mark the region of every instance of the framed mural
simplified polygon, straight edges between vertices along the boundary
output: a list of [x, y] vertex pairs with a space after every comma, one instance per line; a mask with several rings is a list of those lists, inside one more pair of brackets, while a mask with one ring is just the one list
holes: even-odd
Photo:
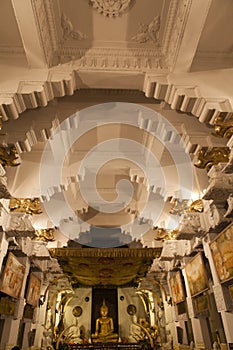
[[0, 299], [0, 315], [14, 315], [16, 308], [17, 302], [9, 299], [7, 298], [9, 297], [5, 297]]
[[232, 303], [233, 301], [233, 285], [231, 285], [227, 288], [229, 289], [229, 293], [231, 298]]
[[4, 293], [14, 298], [19, 298], [22, 287], [25, 271], [25, 266], [19, 262], [17, 258], [10, 252], [8, 256], [2, 279], [0, 290]]
[[176, 304], [184, 301], [186, 297], [183, 283], [181, 275], [181, 271], [178, 271], [174, 274], [173, 274], [169, 280], [171, 291], [173, 303]]
[[26, 300], [27, 304], [29, 304], [33, 306], [37, 306], [38, 301], [40, 296], [41, 282], [41, 281], [38, 277], [31, 273], [29, 278], [29, 282], [27, 291]]
[[198, 314], [206, 311], [209, 310], [210, 305], [209, 302], [209, 296], [207, 295], [202, 295], [194, 299], [195, 301], [195, 305], [196, 313]]
[[217, 274], [219, 278], [220, 282], [224, 282], [233, 278], [233, 225], [229, 226], [231, 227], [228, 227], [221, 233], [215, 238], [215, 240], [210, 243], [210, 247], [212, 254], [212, 255], [216, 269]]
[[191, 296], [194, 296], [202, 292], [207, 289], [208, 289], [208, 281], [206, 271], [204, 264], [203, 258], [201, 253], [198, 253], [197, 255], [188, 262], [185, 268], [187, 279], [190, 290]]

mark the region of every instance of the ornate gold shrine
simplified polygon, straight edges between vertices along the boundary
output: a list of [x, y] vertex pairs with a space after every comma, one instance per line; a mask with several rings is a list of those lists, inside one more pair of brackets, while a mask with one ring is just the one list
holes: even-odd
[[122, 286], [137, 286], [142, 279], [146, 274], [154, 259], [160, 256], [162, 248], [138, 248], [134, 249], [130, 248], [58, 248], [49, 250], [52, 257], [57, 259], [64, 273], [68, 276], [69, 280], [73, 287], [86, 286], [91, 286], [108, 287], [113, 286], [117, 287]]

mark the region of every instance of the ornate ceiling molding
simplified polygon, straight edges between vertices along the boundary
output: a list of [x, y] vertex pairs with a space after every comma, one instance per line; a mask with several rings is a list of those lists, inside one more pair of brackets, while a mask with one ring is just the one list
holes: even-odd
[[[179, 50], [183, 35], [192, 0], [172, 0], [169, 8], [165, 30], [161, 43], [152, 49], [140, 48], [139, 49], [109, 48], [97, 47], [99, 48], [81, 48], [77, 47], [77, 42], [74, 46], [68, 47], [62, 46], [62, 41], [68, 39], [83, 40], [88, 37], [81, 31], [74, 29], [71, 21], [67, 18], [62, 20], [61, 30], [63, 37], [59, 33], [56, 23], [57, 4], [55, 0], [34, 0], [32, 1], [37, 24], [41, 39], [41, 43], [48, 66], [59, 63], [66, 62], [72, 58], [80, 59], [80, 66], [90, 69], [97, 68], [102, 70], [109, 69], [117, 69], [138, 70], [142, 69], [147, 71], [161, 68], [172, 67], [174, 63]], [[116, 17], [129, 8], [133, 0], [90, 0], [93, 6], [101, 13], [109, 17]], [[150, 42], [154, 44], [158, 44], [158, 35], [160, 28], [160, 16], [156, 16], [149, 24], [145, 23], [141, 25], [138, 32], [130, 40], [139, 43]]]
[[35, 17], [39, 33], [40, 33], [40, 43], [43, 49], [46, 60], [49, 67], [53, 64], [55, 54], [59, 46], [59, 39], [58, 34], [56, 28], [56, 20], [55, 16], [56, 10], [55, 11], [56, 1], [54, 0], [32, 0], [32, 4]]
[[137, 34], [132, 37], [131, 40], [141, 43], [152, 42], [156, 44], [158, 43], [158, 35], [160, 28], [160, 16], [157, 16], [153, 18], [153, 19], [149, 24], [143, 23], [140, 24]]
[[112, 70], [120, 71], [124, 70], [136, 72], [141, 70], [148, 72], [151, 70], [160, 69], [167, 69], [166, 61], [162, 53], [162, 49], [157, 45], [153, 48], [112, 48], [107, 47], [89, 48], [67, 47], [62, 47], [58, 52], [61, 62], [67, 62], [71, 57], [75, 58], [75, 65], [80, 69], [86, 69], [90, 70], [97, 69], [101, 71]]
[[192, 0], [172, 0], [170, 4], [163, 40], [162, 46], [163, 48], [163, 53], [167, 60], [169, 67], [171, 67], [175, 64], [176, 58], [178, 54], [186, 24], [189, 13]]
[[0, 46], [0, 56], [7, 56], [12, 55], [23, 56], [25, 53], [24, 48], [21, 46]]
[[97, 9], [97, 11], [105, 16], [112, 17], [117, 17], [128, 9], [132, 0], [90, 0], [90, 2], [95, 9]]
[[76, 40], [83, 40], [87, 38], [87, 35], [83, 33], [78, 30], [74, 30], [73, 24], [72, 23], [70, 19], [63, 13], [62, 12], [61, 21], [61, 25], [63, 33], [63, 39], [66, 40], [70, 38]]

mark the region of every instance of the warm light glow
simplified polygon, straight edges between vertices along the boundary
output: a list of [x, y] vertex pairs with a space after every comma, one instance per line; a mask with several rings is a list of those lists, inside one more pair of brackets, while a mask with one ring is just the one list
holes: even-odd
[[191, 198], [193, 201], [197, 200], [201, 198], [200, 195], [200, 193], [198, 192], [193, 192], [192, 191]]

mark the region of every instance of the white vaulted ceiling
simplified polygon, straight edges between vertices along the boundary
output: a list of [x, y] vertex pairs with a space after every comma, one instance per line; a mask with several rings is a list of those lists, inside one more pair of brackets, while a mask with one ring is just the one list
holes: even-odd
[[[0, 97], [1, 111], [4, 122], [1, 143], [15, 143], [20, 153], [21, 165], [15, 168], [7, 168], [8, 189], [13, 197], [40, 197], [44, 204], [44, 214], [32, 217], [34, 227], [46, 227], [55, 226], [60, 228], [59, 239], [65, 239], [60, 232], [68, 230], [71, 238], [91, 230], [90, 226], [119, 228], [124, 235], [120, 243], [127, 243], [132, 230], [140, 237], [144, 234], [145, 245], [153, 245], [153, 226], [161, 226], [175, 228], [180, 217], [170, 217], [171, 198], [194, 199], [200, 196], [207, 183], [206, 172], [194, 170], [193, 194], [188, 198], [182, 197], [178, 184], [177, 163], [186, 164], [180, 156], [177, 134], [185, 142], [184, 153], [189, 159], [190, 164], [194, 163], [195, 153], [200, 146], [226, 145], [226, 139], [216, 139], [211, 135], [206, 114], [214, 107], [201, 111], [204, 101], [194, 82], [192, 88], [173, 86], [163, 76], [181, 71], [221, 68], [217, 59], [211, 59], [216, 51], [221, 57], [221, 64], [232, 67], [231, 22], [229, 17], [232, 12], [232, 1], [226, 0], [223, 7], [221, 0], [131, 0], [122, 13], [112, 16], [94, 7], [95, 1], [83, 0], [3, 0], [1, 5], [0, 46], [1, 80], [0, 87], [2, 93]], [[81, 195], [79, 185], [85, 176], [93, 171], [96, 162], [102, 159], [104, 152], [100, 144], [107, 140], [116, 140], [122, 138], [135, 141], [156, 155], [159, 167], [147, 163], [153, 181], [149, 185], [143, 170], [134, 162], [144, 156], [135, 149], [124, 147], [120, 142], [108, 151], [111, 161], [101, 166], [97, 179], [97, 187], [100, 195], [108, 202], [117, 199], [116, 187], [119, 180], [125, 180], [132, 185], [134, 191], [130, 204], [121, 208], [123, 200], [116, 203], [120, 209], [117, 213], [104, 213], [103, 206], [90, 192], [90, 204]], [[126, 119], [115, 125], [117, 118], [111, 111], [109, 118], [100, 114], [93, 122], [91, 114], [81, 120], [69, 117], [91, 106], [110, 102], [134, 102], [159, 113], [175, 128], [176, 133], [165, 129], [163, 142], [147, 135], [157, 127], [153, 118], [142, 119], [135, 111], [136, 127], [124, 126]], [[49, 136], [61, 124], [62, 128], [59, 146], [69, 149], [63, 165], [61, 180], [57, 181], [56, 175], [56, 158], [59, 154], [59, 150], [54, 151]], [[48, 142], [51, 147], [55, 163], [47, 161], [47, 187], [41, 189], [41, 166]], [[89, 165], [83, 171], [79, 172], [82, 161], [87, 152], [96, 146], [96, 152]], [[69, 134], [70, 130], [81, 130], [91, 126], [91, 130], [73, 144]], [[159, 171], [164, 172], [167, 185], [161, 184]], [[98, 2], [111, 10], [111, 3], [103, 0]], [[51, 209], [54, 213], [54, 222], [47, 214]], [[65, 198], [72, 211], [63, 207]], [[102, 126], [106, 120], [110, 121], [110, 127]], [[221, 16], [216, 16], [220, 5], [222, 9]], [[128, 225], [133, 219], [136, 223], [133, 228]], [[172, 150], [176, 153], [176, 161], [171, 157]], [[144, 211], [144, 206], [147, 201], [151, 204]], [[148, 225], [148, 231], [142, 229], [143, 225]], [[160, 123], [162, 135], [164, 125]], [[166, 147], [170, 140], [171, 149]], [[160, 83], [153, 83], [153, 77]], [[156, 214], [161, 208], [161, 214]], [[116, 4], [124, 3], [119, 0]]]

